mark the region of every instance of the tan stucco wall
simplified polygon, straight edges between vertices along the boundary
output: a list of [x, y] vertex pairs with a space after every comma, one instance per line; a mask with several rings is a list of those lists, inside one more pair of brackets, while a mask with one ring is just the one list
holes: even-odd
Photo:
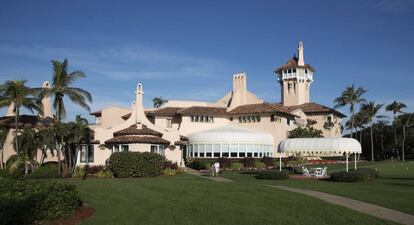
[[223, 126], [229, 123], [228, 119], [224, 117], [214, 117], [214, 123], [191, 122], [191, 117], [187, 116], [183, 116], [179, 131], [181, 135], [185, 136], [189, 134], [206, 130]]
[[[341, 128], [340, 130], [341, 122], [341, 118], [338, 117], [331, 114], [326, 114], [328, 115], [310, 115], [306, 118], [313, 120], [315, 120], [317, 123], [311, 126], [314, 128], [322, 131], [324, 137], [341, 137]], [[333, 127], [330, 129], [326, 129], [323, 127], [328, 116], [332, 116], [332, 122], [334, 123], [334, 127]]]
[[125, 121], [121, 118], [122, 116], [131, 112], [131, 109], [116, 107], [110, 107], [102, 110], [102, 116], [100, 120], [101, 126], [104, 128], [108, 128], [119, 124]]

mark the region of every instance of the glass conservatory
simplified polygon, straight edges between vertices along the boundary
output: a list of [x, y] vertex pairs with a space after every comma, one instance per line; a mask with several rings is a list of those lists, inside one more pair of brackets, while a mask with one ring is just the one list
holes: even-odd
[[273, 137], [269, 134], [227, 125], [225, 126], [195, 133], [188, 135], [188, 146], [187, 157], [194, 158], [216, 158], [221, 157], [236, 158], [251, 157], [260, 158], [265, 156], [272, 157], [273, 149]]

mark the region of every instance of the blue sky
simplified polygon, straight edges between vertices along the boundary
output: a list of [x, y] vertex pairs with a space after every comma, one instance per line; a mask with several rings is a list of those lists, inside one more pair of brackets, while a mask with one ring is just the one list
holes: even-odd
[[[70, 70], [83, 70], [88, 77], [73, 84], [86, 89], [94, 95], [93, 110], [112, 105], [129, 106], [133, 100], [136, 82], [143, 82], [146, 106], [151, 106], [151, 99], [158, 95], [168, 99], [216, 100], [231, 89], [232, 73], [247, 72], [248, 89], [267, 101], [280, 102], [280, 88], [273, 70], [285, 62], [296, 52], [297, 42], [303, 39], [305, 47], [305, 62], [310, 64], [317, 70], [311, 91], [311, 100], [329, 106], [345, 87], [353, 83], [368, 89], [367, 99], [387, 104], [395, 99], [408, 103], [410, 112], [414, 110], [413, 86], [414, 82], [413, 68], [414, 52], [414, 1], [404, 0], [310, 1], [99, 1], [15, 1], [1, 0], [0, 5], [0, 82], [11, 79], [28, 79], [30, 86], [40, 86], [44, 80], [50, 80], [52, 72], [50, 60], [69, 58]], [[68, 103], [69, 120], [76, 114], [89, 115], [86, 111]]]

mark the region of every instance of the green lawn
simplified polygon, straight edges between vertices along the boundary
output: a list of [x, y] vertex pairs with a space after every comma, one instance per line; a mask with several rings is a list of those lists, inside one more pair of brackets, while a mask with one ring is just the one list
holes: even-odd
[[[273, 184], [290, 186], [320, 191], [343, 196], [372, 203], [404, 212], [409, 213], [414, 215], [414, 161], [410, 161], [403, 164], [400, 162], [374, 162], [376, 163], [368, 162], [360, 164], [357, 166], [378, 169], [380, 176], [380, 178], [372, 182], [362, 183], [337, 183], [325, 181], [305, 180], [293, 180], [293, 179], [281, 181], [261, 181], [256, 179], [251, 175], [242, 175], [238, 173], [228, 172], [224, 174], [224, 176], [242, 183], [251, 184]], [[327, 170], [331, 172], [337, 170], [344, 170], [345, 165], [331, 165]]]
[[338, 206], [332, 205], [313, 198], [264, 186], [256, 180], [250, 180], [245, 175], [227, 174], [241, 182], [227, 183], [221, 183], [185, 174], [174, 177], [165, 177], [138, 179], [89, 179], [85, 180], [71, 179], [63, 181], [77, 185], [83, 201], [97, 210], [92, 218], [85, 220], [82, 224], [167, 224], [193, 225], [202, 224], [331, 224], [394, 224]]

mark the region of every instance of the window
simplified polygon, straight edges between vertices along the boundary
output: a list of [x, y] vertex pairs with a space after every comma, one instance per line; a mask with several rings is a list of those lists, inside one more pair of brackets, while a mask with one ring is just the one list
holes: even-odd
[[214, 123], [214, 117], [206, 116], [191, 116], [191, 122], [197, 122], [210, 123]]
[[275, 121], [275, 115], [273, 113], [270, 118], [271, 123], [272, 122]]
[[191, 116], [191, 122], [194, 122], [195, 121], [194, 116]]
[[296, 69], [293, 69], [293, 73], [296, 73]]
[[121, 148], [123, 152], [128, 152], [129, 150], [129, 145], [122, 145]]
[[276, 116], [273, 114], [272, 114], [270, 118], [270, 121], [273, 122], [281, 122], [281, 118]]
[[119, 145], [115, 145], [113, 149], [113, 152], [119, 152]]
[[290, 68], [288, 71], [288, 73], [291, 73], [292, 72]]
[[165, 152], [164, 147], [163, 145], [151, 145], [151, 152], [154, 153], [161, 154], [159, 155], [165, 156]]
[[308, 71], [306, 70], [308, 69], [305, 69], [305, 73], [306, 75]]
[[238, 123], [253, 123], [260, 122], [260, 116], [258, 115], [249, 115], [247, 116], [238, 116]]
[[166, 122], [166, 127], [168, 128], [172, 128], [172, 119], [167, 119]]
[[80, 145], [80, 161], [81, 163], [85, 163], [94, 162], [94, 145]]

